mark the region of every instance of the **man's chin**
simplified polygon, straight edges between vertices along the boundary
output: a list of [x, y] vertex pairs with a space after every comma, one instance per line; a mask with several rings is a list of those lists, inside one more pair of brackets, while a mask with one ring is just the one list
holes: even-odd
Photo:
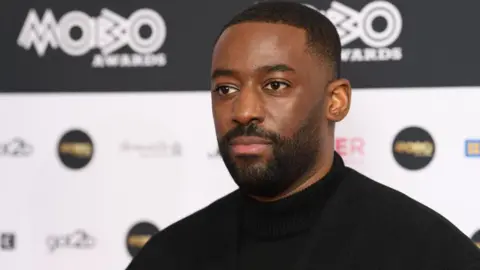
[[257, 160], [245, 160], [236, 162], [235, 168], [230, 171], [232, 177], [241, 190], [245, 191], [251, 195], [264, 195], [265, 193], [269, 194], [268, 190], [273, 183], [274, 180], [269, 172], [267, 164], [261, 161]]
[[249, 179], [258, 179], [254, 181], [259, 181], [264, 178], [269, 176], [269, 172], [270, 162], [263, 157], [255, 156], [238, 156], [233, 158], [234, 169], [237, 174], [242, 176], [242, 178]]

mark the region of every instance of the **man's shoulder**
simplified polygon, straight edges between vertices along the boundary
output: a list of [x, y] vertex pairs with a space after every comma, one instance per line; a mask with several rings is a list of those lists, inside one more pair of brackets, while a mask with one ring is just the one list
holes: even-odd
[[170, 225], [166, 230], [170, 230], [172, 231], [186, 229], [191, 230], [193, 226], [198, 226], [200, 227], [206, 223], [211, 223], [215, 221], [223, 218], [228, 213], [233, 210], [238, 201], [237, 199], [239, 194], [237, 189], [214, 201], [208, 205], [201, 209]]
[[187, 260], [180, 254], [186, 254], [189, 256], [201, 256], [206, 244], [210, 244], [215, 241], [216, 233], [228, 225], [235, 213], [237, 202], [238, 191], [234, 191], [218, 199], [201, 209], [175, 222], [154, 235], [146, 244], [130, 264], [127, 270], [148, 269], [156, 269], [160, 268], [169, 269], [190, 269], [194, 267], [192, 257]]
[[152, 240], [153, 242], [157, 239], [164, 243], [183, 241], [182, 239], [190, 239], [190, 241], [202, 236], [209, 234], [208, 230], [214, 230], [214, 226], [219, 226], [234, 213], [235, 206], [238, 202], [237, 198], [239, 194], [237, 189], [216, 200], [204, 207], [171, 224], [155, 235]]
[[417, 242], [426, 241], [432, 244], [442, 242], [447, 243], [443, 241], [448, 238], [452, 243], [457, 241], [461, 245], [472, 251], [476, 251], [473, 244], [467, 236], [449, 220], [437, 211], [400, 191], [387, 186], [368, 177], [354, 170], [349, 168], [348, 188], [352, 198], [352, 209], [359, 221], [360, 227], [367, 227], [378, 235], [383, 233], [385, 237], [389, 237], [398, 238], [397, 241], [412, 241]]
[[348, 168], [348, 185], [349, 192], [354, 193], [351, 197], [352, 200], [366, 211], [366, 214], [371, 213], [377, 222], [385, 219], [390, 221], [395, 217], [399, 219], [398, 221], [420, 223], [443, 222], [448, 221], [436, 211], [415, 199], [400, 191], [379, 182], [353, 169]]
[[376, 181], [354, 170], [349, 168], [348, 176], [345, 180], [343, 194], [348, 202], [342, 204], [351, 216], [350, 219], [356, 231], [361, 232], [360, 238], [370, 242], [372, 246], [382, 247], [386, 245], [391, 245], [390, 253], [384, 256], [392, 256], [391, 251], [397, 249], [398, 253], [411, 252], [412, 257], [421, 254], [425, 258], [431, 258], [437, 256], [444, 256], [448, 263], [465, 266], [469, 263], [480, 262], [480, 255], [478, 249], [468, 237], [450, 221], [439, 213], [426, 205], [401, 192]]

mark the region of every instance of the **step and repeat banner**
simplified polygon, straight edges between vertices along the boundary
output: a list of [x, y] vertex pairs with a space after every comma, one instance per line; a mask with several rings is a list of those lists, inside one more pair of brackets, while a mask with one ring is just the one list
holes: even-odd
[[[210, 105], [209, 82], [210, 60], [213, 43], [221, 27], [234, 14], [255, 1], [168, 1], [19, 0], [0, 4], [0, 30], [2, 34], [0, 75], [0, 270], [124, 269], [151, 235], [203, 207], [236, 188], [218, 155]], [[342, 64], [344, 75], [354, 86], [352, 109], [348, 117], [337, 127], [335, 147], [347, 164], [377, 181], [400, 191], [432, 208], [450, 220], [475, 242], [480, 242], [480, 205], [477, 199], [480, 188], [480, 128], [478, 124], [480, 92], [480, 41], [474, 20], [480, 1], [425, 1], [317, 0], [303, 2], [323, 12], [336, 26], [342, 40]]]
[[[189, 91], [209, 88], [210, 57], [214, 41], [223, 25], [238, 11], [252, 4], [255, 0], [237, 0], [233, 1], [211, 0], [202, 1], [184, 0], [169, 1], [135, 0], [41, 0], [18, 0], [12, 5], [1, 9], [0, 28], [2, 34], [1, 91], [103, 91], [162, 90]], [[342, 57], [344, 75], [351, 79], [354, 86], [360, 88], [384, 87], [467, 86], [480, 85], [480, 77], [477, 73], [479, 56], [480, 40], [477, 34], [477, 12], [480, 8], [480, 2], [467, 0], [450, 1], [446, 0], [401, 1], [344, 0], [340, 1], [313, 0], [301, 2], [311, 5], [327, 15], [336, 25], [344, 46]]]

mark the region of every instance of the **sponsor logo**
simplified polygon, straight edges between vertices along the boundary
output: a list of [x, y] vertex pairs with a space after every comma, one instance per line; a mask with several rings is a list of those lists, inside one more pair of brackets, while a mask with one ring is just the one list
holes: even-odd
[[71, 169], [80, 169], [86, 166], [91, 160], [93, 156], [94, 152], [93, 142], [90, 138], [84, 131], [78, 130], [71, 130], [64, 134], [60, 140], [58, 147], [58, 153], [60, 159], [64, 165]]
[[[402, 15], [396, 6], [387, 1], [374, 1], [367, 4], [359, 11], [356, 10], [338, 1], [332, 1], [329, 10], [319, 10], [312, 5], [306, 4], [308, 6], [318, 11], [327, 17], [336, 27], [343, 47], [341, 57], [343, 62], [368, 62], [391, 61], [400, 61], [403, 57], [403, 52], [401, 47], [389, 47], [396, 42], [402, 32], [403, 22]], [[362, 48], [358, 47], [353, 48], [347, 45], [357, 40], [361, 40], [367, 47]]]
[[[164, 67], [167, 61], [165, 53], [157, 53], [166, 40], [166, 24], [162, 16], [152, 9], [140, 9], [135, 11], [127, 19], [104, 7], [98, 17], [92, 17], [81, 11], [71, 11], [65, 14], [57, 21], [52, 10], [47, 8], [41, 19], [36, 10], [32, 9], [28, 12], [23, 26], [17, 40], [17, 44], [26, 50], [35, 49], [39, 57], [45, 57], [48, 48], [59, 49], [69, 56], [80, 57], [94, 50], [100, 51], [92, 57], [91, 66], [95, 68], [122, 68], [145, 67]], [[134, 53], [116, 53], [121, 49], [128, 46]]]
[[468, 139], [470, 140], [465, 140], [465, 156], [468, 157], [479, 157], [480, 159], [480, 139]]
[[0, 142], [0, 157], [4, 156], [17, 157], [23, 157], [30, 156], [33, 152], [33, 146], [25, 141], [24, 139], [17, 137], [9, 141], [4, 143]]
[[52, 253], [62, 248], [67, 249], [90, 249], [94, 247], [96, 242], [95, 238], [90, 235], [85, 231], [80, 229], [70, 234], [64, 235], [56, 235], [48, 236], [46, 242], [48, 250]]
[[394, 157], [398, 164], [404, 168], [410, 170], [417, 170], [425, 168], [432, 160], [435, 154], [435, 143], [431, 135], [425, 130], [419, 127], [408, 127], [399, 132], [393, 142], [392, 149]]
[[14, 233], [1, 233], [0, 236], [0, 248], [1, 250], [10, 251], [15, 249], [16, 245], [16, 238]]
[[150, 239], [155, 234], [160, 231], [155, 225], [149, 222], [144, 221], [134, 225], [128, 232], [126, 241], [127, 249], [129, 253], [134, 258], [138, 253]]
[[177, 157], [182, 156], [183, 150], [182, 145], [178, 142], [171, 142], [160, 141], [149, 143], [135, 143], [124, 141], [120, 146], [121, 151], [126, 153], [133, 152], [137, 153], [140, 157], [144, 158], [167, 157]]
[[349, 162], [360, 162], [362, 157], [364, 157], [365, 153], [365, 145], [366, 143], [364, 139], [360, 137], [336, 137], [335, 140], [335, 151], [341, 156]]

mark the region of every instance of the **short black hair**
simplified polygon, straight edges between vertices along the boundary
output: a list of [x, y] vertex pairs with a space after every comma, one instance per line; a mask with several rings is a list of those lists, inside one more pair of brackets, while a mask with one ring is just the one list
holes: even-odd
[[259, 22], [284, 24], [303, 29], [306, 31], [307, 39], [307, 47], [311, 52], [324, 57], [331, 64], [334, 78], [338, 78], [340, 75], [341, 51], [340, 38], [336, 29], [332, 22], [325, 16], [313, 8], [299, 3], [284, 1], [267, 1], [257, 3], [251, 6], [237, 14], [223, 27], [222, 32], [231, 26], [245, 22]]

